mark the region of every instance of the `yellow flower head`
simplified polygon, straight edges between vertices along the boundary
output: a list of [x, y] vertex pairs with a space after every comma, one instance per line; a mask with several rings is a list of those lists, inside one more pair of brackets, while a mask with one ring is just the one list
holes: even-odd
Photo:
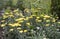
[[18, 9], [17, 9], [12, 12], [18, 12], [20, 10]]
[[50, 22], [50, 20], [46, 20], [46, 22]]
[[42, 14], [39, 16], [43, 17], [45, 15]]
[[25, 21], [21, 20], [23, 21], [19, 21], [16, 23], [23, 23]]
[[22, 28], [18, 27], [17, 30], [18, 28], [18, 30]]
[[5, 19], [9, 17], [5, 15], [4, 16], [3, 14], [3, 19]]
[[44, 26], [49, 26], [51, 24], [47, 24]]
[[24, 17], [22, 13], [18, 14], [23, 17]]
[[37, 22], [42, 22], [42, 20], [37, 20]]
[[35, 8], [31, 8], [31, 11], [34, 12], [38, 12], [38, 9]]
[[47, 15], [43, 16], [46, 18], [50, 18], [51, 17]]
[[21, 30], [18, 32], [22, 33], [25, 31]]
[[20, 24], [19, 23], [15, 23], [12, 25], [16, 26], [20, 26]]
[[5, 12], [7, 13], [3, 13], [7, 15], [11, 13]]
[[21, 14], [18, 13], [14, 13], [18, 16]]
[[19, 18], [14, 21], [20, 21], [25, 19], [23, 18]]
[[10, 26], [15, 27], [15, 25], [13, 24], [7, 24]]
[[24, 32], [27, 32], [27, 30], [24, 30]]
[[15, 23], [11, 24], [7, 24], [13, 27], [18, 26], [22, 26], [18, 23]]
[[29, 20], [29, 17], [27, 17], [23, 20]]
[[28, 13], [30, 12], [30, 11], [27, 7], [24, 11]]
[[31, 18], [33, 18], [33, 16], [28, 17]]
[[46, 18], [42, 18], [45, 20], [46, 20]]
[[10, 31], [13, 31], [13, 29], [10, 29]]
[[31, 23], [27, 23], [25, 24], [29, 26], [30, 24]]
[[7, 24], [1, 24], [1, 27], [3, 27]]
[[14, 17], [14, 15], [9, 15], [9, 17]]
[[30, 15], [33, 16], [37, 16], [35, 15]]
[[38, 20], [40, 17], [37, 17]]
[[56, 19], [53, 18], [52, 22], [56, 22]]
[[60, 24], [60, 22], [56, 22], [59, 24]]

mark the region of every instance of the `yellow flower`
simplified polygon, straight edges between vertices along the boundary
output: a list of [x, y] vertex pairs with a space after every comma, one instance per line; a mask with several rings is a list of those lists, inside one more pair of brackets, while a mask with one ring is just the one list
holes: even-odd
[[18, 12], [20, 10], [18, 9], [17, 9], [12, 12]]
[[20, 24], [19, 23], [15, 23], [12, 25], [16, 26], [20, 26]]
[[31, 11], [35, 11], [35, 9], [33, 8], [31, 8]]
[[37, 22], [42, 22], [42, 20], [37, 20]]
[[35, 20], [38, 21], [38, 19]]
[[13, 31], [13, 29], [10, 29], [10, 31]]
[[13, 27], [15, 27], [15, 25], [13, 24], [7, 24]]
[[6, 12], [7, 13], [3, 13], [7, 15], [10, 13]]
[[39, 16], [43, 17], [45, 15], [42, 14]]
[[27, 17], [23, 20], [29, 20], [29, 17]]
[[49, 26], [51, 24], [47, 24], [44, 26]]
[[7, 24], [1, 24], [1, 27], [3, 27]]
[[17, 23], [20, 23], [24, 22], [23, 19], [22, 21], [18, 21]]
[[13, 15], [9, 15], [9, 17], [15, 17]]
[[27, 7], [24, 11], [28, 13], [30, 12], [30, 11]]
[[37, 17], [38, 20], [40, 17]]
[[33, 18], [33, 16], [28, 17], [31, 18]]
[[31, 7], [31, 11], [34, 12], [38, 12], [38, 9], [32, 8]]
[[22, 28], [18, 27], [17, 30], [18, 28], [18, 30]]
[[46, 20], [46, 22], [50, 22], [50, 20]]
[[33, 16], [37, 16], [35, 15], [30, 15]]
[[18, 23], [15, 23], [11, 24], [7, 24], [13, 27], [17, 26], [21, 26], [22, 25]]
[[60, 24], [60, 22], [56, 22], [59, 24]]
[[18, 32], [22, 33], [25, 31], [21, 30]]
[[51, 17], [47, 15], [43, 16], [46, 18], [50, 18]]
[[20, 21], [25, 19], [23, 18], [19, 18], [14, 21]]
[[53, 22], [57, 21], [53, 18], [52, 22]]
[[22, 13], [18, 14], [23, 17], [24, 17]]
[[24, 32], [27, 32], [27, 30], [24, 30]]
[[45, 20], [46, 20], [46, 18], [42, 18]]
[[9, 17], [5, 15], [4, 16], [3, 14], [3, 19], [5, 19]]
[[25, 24], [29, 26], [30, 24], [31, 23], [27, 23]]

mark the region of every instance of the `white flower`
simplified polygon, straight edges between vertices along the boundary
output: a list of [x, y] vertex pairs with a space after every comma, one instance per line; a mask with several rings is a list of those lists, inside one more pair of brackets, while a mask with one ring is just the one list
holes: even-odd
[[42, 38], [45, 39], [47, 38]]
[[40, 29], [40, 27], [35, 27], [38, 29]]

